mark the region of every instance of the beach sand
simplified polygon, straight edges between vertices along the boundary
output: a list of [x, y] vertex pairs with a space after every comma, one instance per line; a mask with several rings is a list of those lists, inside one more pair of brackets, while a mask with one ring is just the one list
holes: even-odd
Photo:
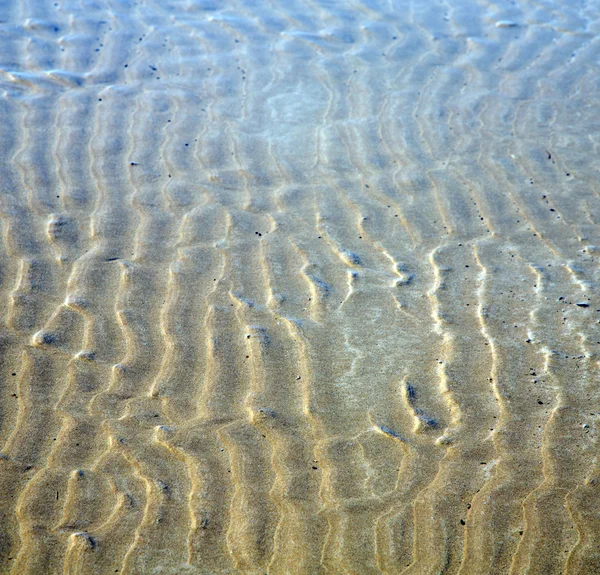
[[544, 0], [230, 1], [2, 0], [0, 16], [0, 572], [15, 574], [407, 574], [600, 574], [599, 362], [599, 60], [600, 2]]

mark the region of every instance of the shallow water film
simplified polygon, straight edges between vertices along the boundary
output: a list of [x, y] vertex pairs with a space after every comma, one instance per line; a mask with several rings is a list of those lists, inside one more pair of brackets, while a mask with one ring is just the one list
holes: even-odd
[[600, 574], [599, 356], [600, 145], [600, 0], [504, 0], [139, 0], [0, 0], [0, 572], [21, 575], [165, 575]]

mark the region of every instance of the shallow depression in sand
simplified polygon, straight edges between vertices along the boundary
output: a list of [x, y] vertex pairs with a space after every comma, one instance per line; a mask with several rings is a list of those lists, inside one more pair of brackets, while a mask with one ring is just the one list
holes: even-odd
[[437, 0], [255, 2], [251, 0], [98, 1], [0, 0], [0, 572], [18, 574], [461, 574], [600, 574], [600, 470], [597, 458], [600, 400], [598, 352], [600, 223], [598, 109], [600, 2]]

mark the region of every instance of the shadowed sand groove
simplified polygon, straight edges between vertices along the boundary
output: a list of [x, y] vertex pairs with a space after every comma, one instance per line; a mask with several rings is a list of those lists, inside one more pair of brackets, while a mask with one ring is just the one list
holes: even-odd
[[600, 2], [431, 0], [253, 2], [249, 1], [0, 1], [0, 572], [21, 575], [191, 574], [584, 575], [600, 573], [599, 356], [600, 219], [598, 109]]

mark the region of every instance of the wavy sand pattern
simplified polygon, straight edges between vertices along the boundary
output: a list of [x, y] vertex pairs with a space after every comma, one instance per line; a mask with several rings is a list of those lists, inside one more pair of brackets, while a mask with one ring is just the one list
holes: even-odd
[[0, 226], [0, 571], [15, 574], [461, 574], [600, 574], [600, 390], [598, 377], [600, 216], [598, 119], [600, 3], [594, 0], [388, 0], [349, 1], [159, 0], [4, 0], [0, 2], [1, 176]]

